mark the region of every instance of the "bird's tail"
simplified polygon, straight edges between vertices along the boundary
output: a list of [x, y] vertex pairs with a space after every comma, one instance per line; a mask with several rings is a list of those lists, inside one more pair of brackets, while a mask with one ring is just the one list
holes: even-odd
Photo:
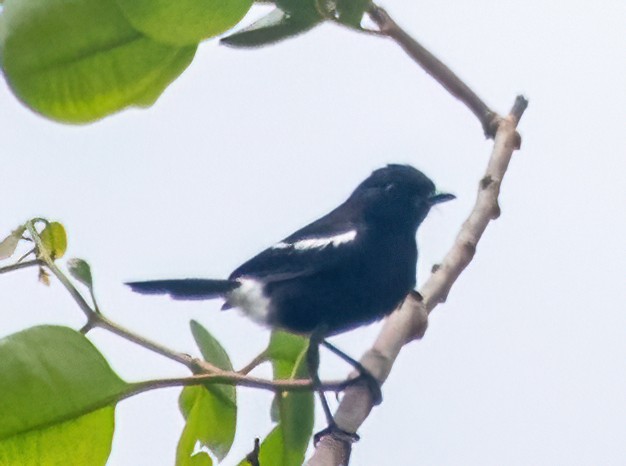
[[217, 298], [222, 296], [226, 293], [235, 289], [241, 284], [237, 280], [191, 279], [174, 279], [170, 280], [159, 280], [151, 281], [131, 282], [125, 283], [135, 292], [143, 294], [166, 294], [177, 300], [201, 300]]

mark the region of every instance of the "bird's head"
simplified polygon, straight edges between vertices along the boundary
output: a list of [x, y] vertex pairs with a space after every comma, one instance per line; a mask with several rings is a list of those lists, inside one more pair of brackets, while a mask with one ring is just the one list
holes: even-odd
[[357, 187], [348, 200], [359, 206], [366, 220], [379, 224], [383, 227], [392, 227], [396, 226], [417, 228], [424, 219], [433, 205], [455, 199], [455, 195], [438, 192], [434, 184], [428, 177], [418, 170], [408, 165], [391, 164], [375, 171]]

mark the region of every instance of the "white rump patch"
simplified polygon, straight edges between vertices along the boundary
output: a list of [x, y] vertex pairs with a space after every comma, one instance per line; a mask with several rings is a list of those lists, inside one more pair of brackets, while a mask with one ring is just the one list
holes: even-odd
[[268, 321], [270, 303], [270, 299], [264, 294], [263, 289], [264, 284], [256, 279], [242, 277], [237, 280], [241, 285], [228, 293], [228, 303], [242, 310], [244, 314], [257, 323], [266, 324]]
[[285, 249], [292, 248], [296, 250], [321, 249], [330, 246], [336, 247], [338, 246], [352, 241], [356, 238], [357, 234], [356, 230], [349, 230], [351, 231], [328, 237], [324, 237], [310, 238], [299, 240], [293, 243], [281, 242], [273, 246], [272, 249]]

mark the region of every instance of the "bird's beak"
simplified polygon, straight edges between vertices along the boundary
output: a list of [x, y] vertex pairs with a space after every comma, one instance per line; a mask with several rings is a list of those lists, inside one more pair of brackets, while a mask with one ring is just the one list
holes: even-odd
[[445, 193], [435, 192], [435, 193], [428, 197], [428, 200], [431, 205], [433, 205], [449, 201], [457, 198], [456, 197], [455, 195], [449, 193]]

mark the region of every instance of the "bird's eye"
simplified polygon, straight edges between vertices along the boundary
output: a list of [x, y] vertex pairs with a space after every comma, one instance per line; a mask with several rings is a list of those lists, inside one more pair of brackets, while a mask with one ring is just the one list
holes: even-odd
[[388, 183], [390, 184], [385, 185], [384, 190], [386, 193], [390, 193], [394, 191], [395, 191], [396, 187], [397, 186], [393, 183]]

